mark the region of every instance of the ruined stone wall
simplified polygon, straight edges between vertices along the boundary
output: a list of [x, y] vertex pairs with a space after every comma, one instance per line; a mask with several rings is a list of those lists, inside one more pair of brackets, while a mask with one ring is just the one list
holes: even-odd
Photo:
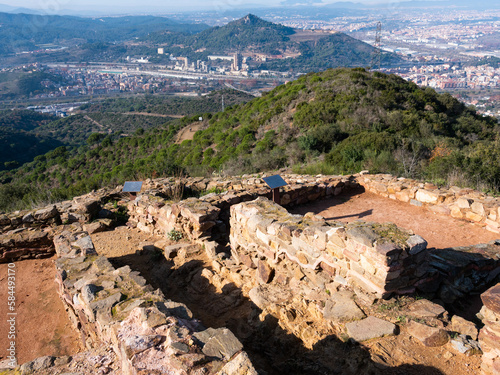
[[57, 275], [56, 280], [59, 286], [59, 292], [74, 326], [80, 331], [83, 342], [90, 348], [106, 343], [111, 345], [121, 362], [121, 373], [125, 375], [140, 374], [210, 374], [257, 375], [254, 368], [238, 339], [227, 328], [206, 329], [193, 317], [191, 312], [185, 305], [165, 299], [160, 290], [154, 291], [139, 274], [127, 266], [115, 269], [107, 258], [96, 255], [90, 236], [85, 232], [66, 232], [59, 233], [55, 238], [55, 246], [59, 258], [56, 262]]
[[230, 225], [231, 229], [230, 242], [233, 256], [240, 262], [250, 267], [258, 267], [259, 259], [264, 258], [271, 264], [279, 262], [281, 257], [286, 257], [305, 269], [313, 270], [320, 268], [330, 273], [331, 277], [343, 278], [350, 284], [359, 287], [368, 293], [381, 297], [396, 292], [410, 292], [415, 290], [415, 286], [426, 274], [428, 268], [425, 263], [427, 242], [418, 235], [414, 235], [393, 225], [383, 225], [372, 223], [358, 223], [348, 224], [331, 221], [325, 221], [320, 217], [311, 216], [291, 215], [283, 208], [264, 198], [232, 206]]
[[498, 284], [481, 295], [481, 298], [484, 304], [480, 312], [485, 327], [480, 330], [479, 341], [483, 352], [481, 369], [484, 375], [496, 375], [500, 374], [500, 284]]
[[314, 270], [319, 269], [327, 271], [333, 280], [340, 280], [377, 297], [389, 295], [393, 293], [405, 294], [417, 291], [434, 295], [447, 303], [451, 303], [472, 293], [482, 292], [500, 273], [500, 240], [485, 244], [444, 249], [426, 249], [427, 242], [421, 237], [388, 223], [384, 224], [357, 222], [348, 224], [332, 221], [325, 221], [321, 217], [309, 215], [291, 215], [285, 209], [263, 198], [254, 201], [231, 206], [230, 241], [233, 256], [240, 262], [249, 267], [258, 267], [260, 260], [265, 258], [272, 268], [284, 255], [304, 269]]
[[500, 241], [496, 240], [486, 244], [480, 244], [468, 246], [464, 246], [442, 249], [431, 249], [428, 254], [428, 258], [429, 270], [427, 278], [421, 281], [419, 285], [419, 289], [424, 292], [436, 292], [437, 297], [446, 303], [453, 303], [455, 300], [466, 297], [471, 294], [482, 293], [493, 282], [497, 279], [500, 272]]
[[0, 263], [8, 263], [25, 259], [42, 258], [52, 256], [55, 252], [52, 240], [52, 236], [50, 232], [29, 228], [31, 229], [22, 229], [14, 230], [8, 234], [0, 234]]
[[364, 174], [356, 177], [356, 181], [368, 191], [379, 195], [411, 204], [417, 206], [423, 206], [434, 212], [482, 224], [490, 231], [500, 234], [500, 198], [492, 197], [480, 192], [470, 189], [457, 187], [453, 186], [448, 189], [438, 187], [432, 184], [405, 178], [398, 178], [394, 176], [385, 174], [375, 175]]
[[[220, 193], [211, 193], [198, 198], [189, 198], [178, 203], [173, 202], [164, 197], [169, 194], [180, 181], [158, 180], [148, 183], [147, 194], [142, 194], [128, 204], [129, 222], [146, 232], [165, 235], [174, 230], [181, 232], [185, 237], [193, 240], [206, 239], [214, 240], [227, 239], [229, 220], [229, 210], [232, 205], [253, 200], [260, 196], [271, 198], [271, 191], [259, 177], [249, 177], [236, 180], [226, 181], [215, 179], [187, 179], [183, 182], [184, 188], [192, 191], [198, 189], [206, 189], [219, 191], [226, 190]], [[357, 184], [350, 177], [328, 176], [319, 177], [288, 175], [283, 176], [289, 185], [282, 188], [281, 203], [285, 206], [292, 206], [311, 202], [318, 199], [340, 194], [342, 190]]]
[[76, 197], [70, 201], [65, 201], [49, 205], [39, 209], [31, 210], [17, 211], [5, 214], [0, 213], [0, 234], [8, 232], [16, 229], [25, 228], [44, 229], [42, 228], [58, 226], [62, 223], [69, 223], [78, 222], [82, 223], [90, 221], [96, 217], [101, 208], [101, 204], [105, 197], [110, 195], [110, 189], [103, 189], [98, 192], [92, 193], [82, 196]]

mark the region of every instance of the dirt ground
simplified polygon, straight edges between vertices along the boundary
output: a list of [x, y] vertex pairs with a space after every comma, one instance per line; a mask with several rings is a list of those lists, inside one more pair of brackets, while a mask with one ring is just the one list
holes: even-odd
[[176, 143], [179, 144], [183, 142], [185, 140], [192, 140], [196, 131], [200, 130], [203, 124], [198, 123], [194, 123], [180, 130], [178, 134], [176, 139]]
[[[78, 352], [82, 349], [78, 332], [74, 330], [65, 311], [64, 306], [58, 295], [55, 280], [55, 273], [54, 258], [26, 260], [15, 263], [16, 277], [16, 319], [17, 337], [16, 342], [17, 360], [19, 364], [26, 362], [45, 355], [60, 356], [73, 354]], [[0, 264], [0, 314], [1, 320], [0, 329], [0, 362], [6, 359], [6, 351], [8, 347], [7, 326], [6, 320], [7, 314], [7, 264]]]

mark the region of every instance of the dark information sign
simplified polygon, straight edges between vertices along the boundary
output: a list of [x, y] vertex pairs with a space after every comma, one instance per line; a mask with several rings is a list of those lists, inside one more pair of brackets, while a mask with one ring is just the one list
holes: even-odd
[[142, 181], [127, 181], [124, 183], [123, 192], [136, 193], [141, 191], [143, 183]]
[[283, 186], [287, 185], [287, 184], [283, 178], [279, 175], [274, 175], [272, 176], [263, 178], [264, 182], [272, 189], [278, 188]]

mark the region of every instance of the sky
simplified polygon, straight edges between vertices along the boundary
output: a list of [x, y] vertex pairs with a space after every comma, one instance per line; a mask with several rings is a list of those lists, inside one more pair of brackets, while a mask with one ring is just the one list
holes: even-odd
[[[165, 12], [191, 11], [202, 10], [212, 10], [217, 11], [241, 8], [252, 8], [259, 7], [278, 6], [284, 3], [289, 3], [289, 0], [191, 0], [187, 0], [183, 1], [175, 0], [74, 0], [0, 0], [0, 4], [16, 7], [23, 7], [33, 9], [39, 9], [49, 14], [56, 14], [63, 10], [75, 10], [114, 11], [125, 12], [132, 9], [137, 10], [143, 8], [146, 13], [154, 10]], [[295, 0], [299, 3], [305, 4], [332, 3], [340, 0]], [[379, 3], [384, 0], [357, 0], [354, 2], [367, 3]]]

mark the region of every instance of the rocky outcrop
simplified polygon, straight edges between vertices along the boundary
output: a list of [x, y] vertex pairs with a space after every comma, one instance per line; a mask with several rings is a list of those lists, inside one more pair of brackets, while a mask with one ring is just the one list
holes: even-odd
[[246, 353], [242, 351], [242, 345], [228, 329], [205, 329], [192, 315], [189, 309], [184, 305], [165, 299], [161, 291], [152, 289], [140, 275], [128, 266], [115, 269], [107, 259], [96, 254], [91, 240], [87, 233], [81, 232], [72, 233], [68, 231], [58, 234], [55, 240], [59, 257], [56, 261], [57, 274], [56, 279], [59, 286], [59, 292], [74, 326], [80, 331], [82, 339], [88, 349], [107, 343], [112, 346], [121, 364], [121, 374], [227, 374], [252, 375], [256, 373]]

